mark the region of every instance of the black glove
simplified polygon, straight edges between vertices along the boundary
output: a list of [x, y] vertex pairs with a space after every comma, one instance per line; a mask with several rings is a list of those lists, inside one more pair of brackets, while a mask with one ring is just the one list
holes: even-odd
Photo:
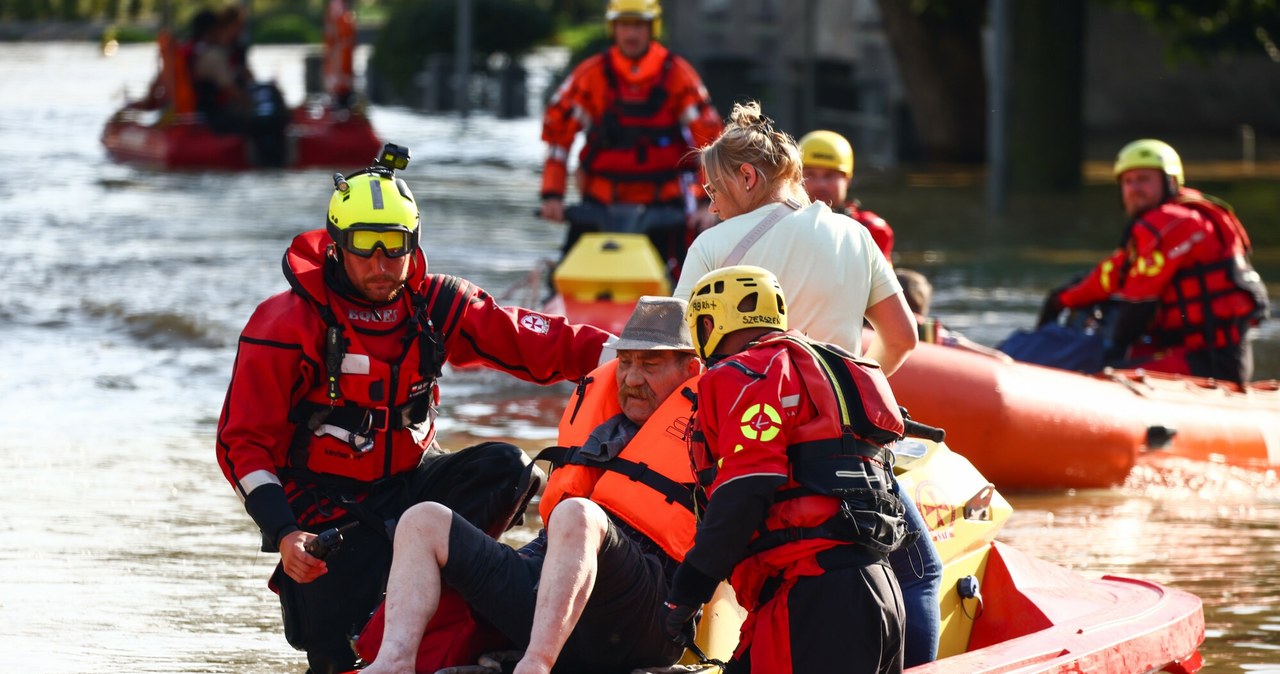
[[1049, 323], [1055, 322], [1063, 309], [1065, 308], [1061, 300], [1062, 289], [1054, 289], [1048, 294], [1040, 311], [1036, 325], [1037, 329]]
[[663, 628], [668, 638], [675, 644], [686, 647], [694, 643], [695, 631], [695, 619], [701, 607], [695, 606], [674, 604], [668, 601], [663, 603], [662, 610]]

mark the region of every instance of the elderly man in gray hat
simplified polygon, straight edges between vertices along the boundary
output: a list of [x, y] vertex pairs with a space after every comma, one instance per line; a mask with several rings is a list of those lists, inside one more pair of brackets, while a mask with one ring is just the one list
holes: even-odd
[[691, 471], [684, 436], [692, 411], [692, 392], [702, 371], [684, 318], [686, 302], [679, 298], [643, 296], [620, 336], [608, 343], [619, 355], [579, 383], [560, 422], [559, 444], [538, 456], [555, 464], [539, 508], [546, 525], [534, 541], [518, 550], [493, 540], [440, 504], [424, 503], [409, 509], [399, 523], [388, 586], [383, 639], [365, 674], [413, 674], [418, 652], [425, 632], [438, 607], [442, 584], [458, 592], [476, 615], [494, 627], [516, 648], [524, 651], [514, 671], [518, 674], [547, 674], [554, 664], [559, 672], [603, 672], [667, 666], [677, 661], [683, 651], [666, 637], [655, 606], [665, 598], [674, 570], [692, 544], [695, 527]]

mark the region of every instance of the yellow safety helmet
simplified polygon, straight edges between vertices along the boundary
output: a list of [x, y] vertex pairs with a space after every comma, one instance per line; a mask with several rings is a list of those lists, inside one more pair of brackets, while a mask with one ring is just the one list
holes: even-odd
[[638, 18], [651, 22], [651, 38], [656, 39], [661, 36], [662, 28], [662, 8], [659, 0], [609, 0], [606, 12], [606, 20], [609, 36], [612, 37], [614, 22], [620, 18]]
[[346, 177], [334, 174], [335, 190], [330, 200], [327, 217], [327, 229], [334, 242], [343, 250], [362, 257], [371, 257], [378, 247], [389, 257], [400, 257], [418, 249], [420, 234], [420, 216], [418, 207], [405, 181], [394, 175], [394, 170], [405, 168], [408, 162], [408, 148], [387, 144], [373, 166]]
[[854, 154], [850, 142], [839, 134], [826, 130], [815, 130], [803, 136], [799, 143], [803, 166], [833, 169], [844, 173], [847, 177], [852, 178], [854, 169]]
[[1165, 142], [1154, 139], [1140, 139], [1126, 145], [1118, 153], [1114, 167], [1114, 176], [1118, 179], [1124, 172], [1139, 168], [1154, 168], [1162, 171], [1180, 186], [1184, 185], [1184, 174], [1181, 159], [1175, 150]]
[[[714, 270], [704, 275], [696, 282], [688, 304], [686, 318], [696, 351], [704, 360], [710, 357], [724, 336], [741, 329], [764, 327], [787, 330], [787, 320], [785, 299], [777, 278], [766, 269], [748, 265], [739, 265]], [[708, 335], [699, 334], [700, 318], [710, 316], [715, 324]]]

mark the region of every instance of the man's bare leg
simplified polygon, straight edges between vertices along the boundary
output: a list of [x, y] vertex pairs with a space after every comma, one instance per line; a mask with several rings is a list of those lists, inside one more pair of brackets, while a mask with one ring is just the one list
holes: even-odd
[[441, 570], [448, 560], [448, 543], [453, 515], [452, 511], [438, 503], [426, 502], [408, 508], [396, 526], [393, 561], [388, 580], [385, 608], [385, 629], [376, 660], [361, 674], [414, 674], [417, 652], [427, 624], [437, 609], [441, 592]]
[[582, 498], [572, 498], [557, 504], [547, 525], [548, 542], [546, 556], [542, 568], [529, 647], [513, 674], [548, 674], [581, 616], [595, 583], [598, 569], [598, 555], [609, 525], [607, 516], [597, 504]]

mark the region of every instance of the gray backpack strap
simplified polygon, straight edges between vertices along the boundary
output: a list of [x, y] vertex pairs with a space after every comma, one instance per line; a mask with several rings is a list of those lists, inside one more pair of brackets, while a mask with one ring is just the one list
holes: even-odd
[[797, 210], [802, 206], [792, 199], [788, 199], [777, 206], [739, 241], [737, 245], [729, 254], [719, 267], [726, 267], [733, 266], [739, 263], [747, 251], [767, 232], [779, 221], [793, 210]]

